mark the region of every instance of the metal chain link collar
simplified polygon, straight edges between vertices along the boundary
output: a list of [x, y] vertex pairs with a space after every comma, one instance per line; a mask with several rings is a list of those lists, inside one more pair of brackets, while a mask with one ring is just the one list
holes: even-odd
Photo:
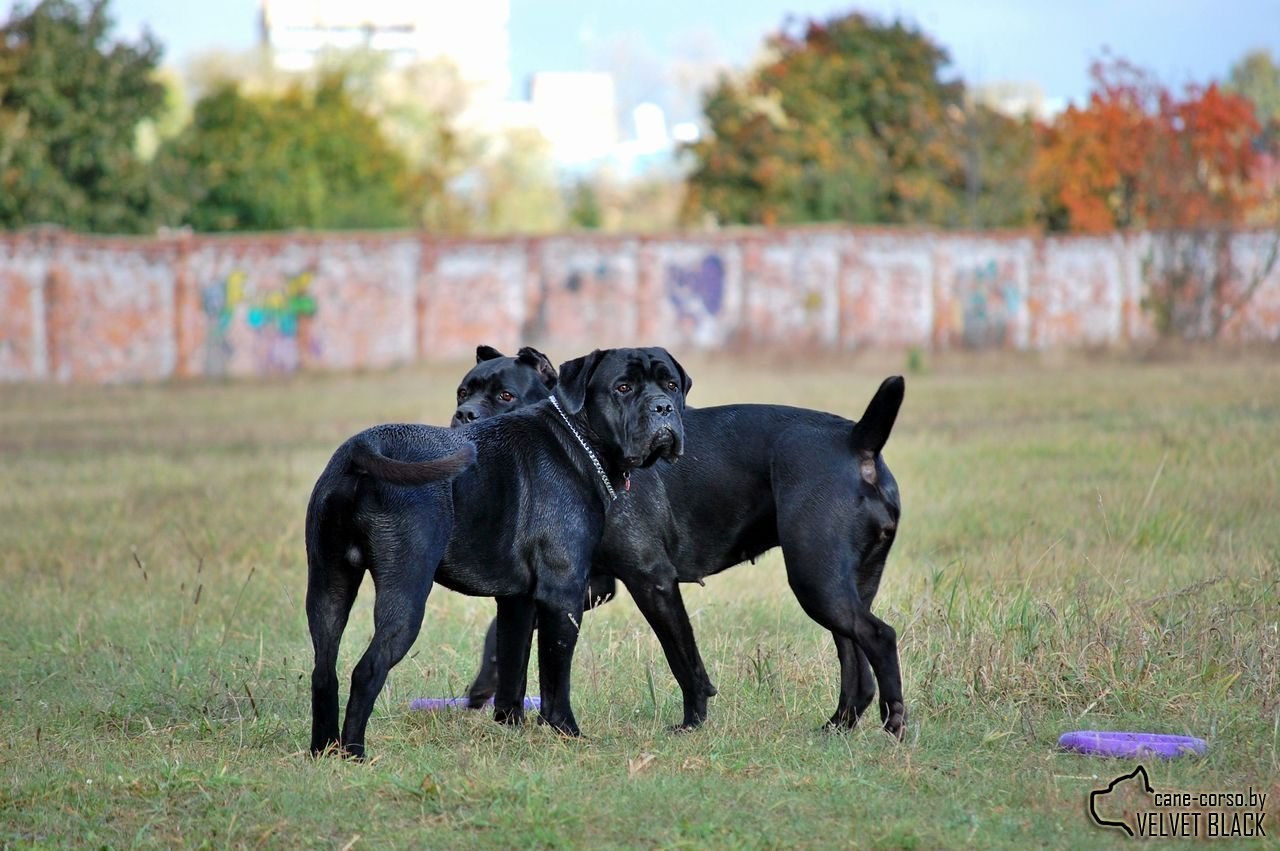
[[553, 405], [569, 430], [577, 440], [586, 453], [603, 483], [611, 500], [616, 500], [617, 494], [599, 460], [597, 456], [585, 440], [574, 427], [559, 404], [556, 396], [552, 394], [550, 398]]

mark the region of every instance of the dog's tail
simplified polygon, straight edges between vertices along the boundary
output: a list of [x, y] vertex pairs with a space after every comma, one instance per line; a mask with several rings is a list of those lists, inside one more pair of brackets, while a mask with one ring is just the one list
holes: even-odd
[[879, 455], [888, 439], [895, 422], [905, 394], [905, 380], [900, 376], [891, 376], [883, 381], [860, 420], [854, 425], [851, 437], [851, 446], [861, 463], [862, 477], [871, 484], [876, 484], [876, 469], [875, 458]]
[[476, 449], [473, 443], [464, 443], [451, 454], [428, 460], [411, 462], [398, 460], [385, 456], [366, 440], [361, 439], [351, 447], [350, 460], [355, 472], [363, 473], [391, 484], [406, 486], [417, 486], [452, 479], [471, 466], [476, 460]]

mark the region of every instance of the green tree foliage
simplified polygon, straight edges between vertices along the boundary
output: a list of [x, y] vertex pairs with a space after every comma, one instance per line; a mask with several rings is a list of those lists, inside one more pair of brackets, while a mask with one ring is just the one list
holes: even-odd
[[494, 139], [491, 155], [481, 161], [475, 171], [475, 184], [471, 195], [477, 206], [474, 231], [493, 234], [550, 232], [562, 227], [565, 219], [564, 204], [549, 156], [548, 143], [536, 130], [525, 128], [507, 130]]
[[135, 44], [110, 40], [112, 25], [105, 0], [80, 5], [69, 0], [44, 0], [33, 8], [17, 7], [0, 29], [0, 227], [13, 228], [46, 222], [97, 232], [136, 232], [150, 229], [160, 215], [147, 168], [135, 152], [136, 130], [143, 121], [157, 118], [165, 108], [165, 91], [154, 75], [162, 49], [148, 34]]
[[966, 103], [961, 128], [964, 164], [964, 209], [962, 224], [973, 229], [1030, 225], [1037, 213], [1038, 198], [1030, 181], [1036, 150], [1035, 125], [1031, 118], [1014, 119], [982, 104]]
[[159, 151], [156, 165], [181, 210], [175, 221], [200, 231], [269, 230], [298, 227], [325, 229], [398, 227], [411, 224], [415, 196], [423, 190], [402, 154], [387, 142], [376, 119], [355, 104], [340, 77], [328, 77], [312, 90], [297, 84], [281, 94], [244, 94], [233, 82], [219, 86], [197, 102], [191, 125]]
[[1269, 123], [1280, 126], [1280, 67], [1267, 50], [1257, 50], [1247, 54], [1231, 68], [1226, 89], [1249, 99], [1254, 105], [1258, 120], [1265, 125]]
[[808, 22], [797, 34], [783, 31], [769, 40], [771, 58], [740, 82], [724, 77], [703, 102], [711, 136], [690, 146], [695, 162], [686, 203], [687, 218], [705, 209], [726, 222], [766, 224], [823, 221], [1001, 225], [1027, 222], [1030, 201], [993, 198], [1017, 188], [1014, 182], [995, 187], [989, 178], [1022, 173], [1030, 156], [1029, 129], [979, 107], [966, 111], [963, 85], [940, 80], [940, 71], [950, 62], [946, 52], [923, 35], [897, 22], [887, 25], [856, 13], [822, 22]]
[[569, 208], [568, 215], [571, 225], [575, 228], [586, 230], [597, 230], [601, 228], [603, 223], [603, 215], [598, 192], [593, 184], [585, 179], [580, 179], [569, 189]]

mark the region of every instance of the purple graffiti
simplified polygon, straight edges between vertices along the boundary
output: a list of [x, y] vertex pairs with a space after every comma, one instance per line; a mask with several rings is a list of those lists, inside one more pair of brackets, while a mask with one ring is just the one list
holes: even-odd
[[695, 267], [683, 267], [672, 264], [667, 265], [665, 282], [667, 297], [676, 310], [681, 320], [691, 320], [697, 323], [707, 318], [718, 315], [723, 306], [725, 287], [725, 271], [723, 261], [715, 254], [709, 254]]

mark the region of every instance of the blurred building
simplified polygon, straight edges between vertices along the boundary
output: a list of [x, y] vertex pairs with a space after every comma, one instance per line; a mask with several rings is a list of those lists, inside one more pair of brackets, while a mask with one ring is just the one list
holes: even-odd
[[969, 87], [970, 94], [974, 101], [1012, 118], [1019, 119], [1029, 116], [1034, 119], [1045, 121], [1050, 120], [1067, 106], [1062, 98], [1047, 98], [1039, 84], [1032, 82], [1010, 82], [1006, 81], [974, 85]]
[[329, 53], [362, 49], [387, 55], [391, 69], [404, 69], [416, 63], [443, 59], [453, 63], [466, 87], [468, 102], [461, 118], [471, 130], [493, 137], [509, 129], [534, 129], [547, 139], [550, 158], [560, 176], [574, 179], [604, 168], [624, 179], [661, 171], [671, 167], [675, 144], [697, 130], [685, 125], [669, 128], [662, 108], [649, 102], [621, 114], [613, 75], [603, 72], [547, 71], [535, 73], [529, 82], [527, 100], [508, 100], [511, 78], [509, 55], [510, 0], [471, 0], [461, 3], [438, 0], [367, 0], [355, 3], [332, 0], [260, 0], [260, 39], [278, 69], [303, 73], [317, 68]]
[[505, 99], [510, 82], [508, 25], [510, 16], [510, 0], [469, 0], [461, 3], [448, 0], [364, 0], [355, 3], [344, 0], [260, 0], [260, 39], [272, 54], [274, 64], [283, 70], [304, 71], [314, 68], [327, 51], [365, 49], [387, 55], [393, 67], [404, 67], [415, 62], [444, 58], [452, 61], [479, 101], [500, 102]]
[[618, 115], [612, 74], [596, 72], [541, 72], [533, 75], [530, 85], [528, 107], [520, 112], [549, 142], [553, 158], [559, 166], [573, 170], [587, 169], [610, 154], [619, 141]]

